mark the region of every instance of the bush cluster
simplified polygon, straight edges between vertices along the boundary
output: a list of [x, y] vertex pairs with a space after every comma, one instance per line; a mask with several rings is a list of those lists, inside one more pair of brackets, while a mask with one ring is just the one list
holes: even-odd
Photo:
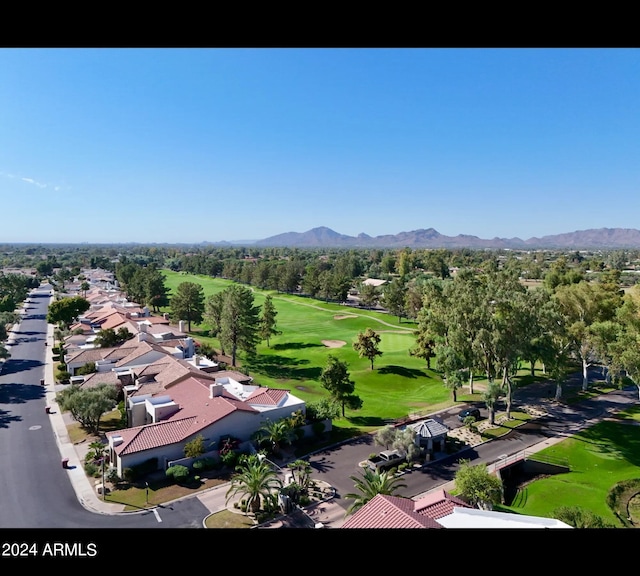
[[180, 465], [175, 465], [168, 468], [165, 473], [166, 477], [173, 479], [176, 483], [180, 484], [186, 482], [190, 475], [190, 471], [186, 466]]
[[192, 465], [193, 469], [198, 471], [213, 470], [216, 466], [217, 463], [215, 459], [210, 457], [205, 457], [194, 461]]
[[146, 475], [156, 471], [158, 468], [158, 459], [154, 457], [147, 460], [138, 465], [123, 469], [124, 479], [128, 482], [133, 482], [141, 478]]

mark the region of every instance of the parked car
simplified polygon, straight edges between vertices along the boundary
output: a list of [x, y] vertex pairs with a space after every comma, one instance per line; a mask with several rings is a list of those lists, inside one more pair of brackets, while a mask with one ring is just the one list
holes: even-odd
[[481, 419], [481, 414], [479, 408], [468, 408], [460, 411], [458, 415], [458, 419], [463, 423], [467, 417], [471, 416], [477, 421]]

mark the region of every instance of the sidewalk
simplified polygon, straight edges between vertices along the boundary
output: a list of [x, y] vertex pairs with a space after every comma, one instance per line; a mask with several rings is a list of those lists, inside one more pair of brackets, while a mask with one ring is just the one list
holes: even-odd
[[89, 511], [104, 514], [115, 514], [124, 512], [124, 506], [119, 504], [104, 502], [87, 476], [84, 470], [84, 462], [75, 446], [71, 442], [63, 415], [55, 399], [57, 393], [54, 375], [54, 363], [52, 359], [52, 350], [54, 343], [53, 333], [54, 329], [53, 325], [48, 324], [47, 335], [47, 348], [45, 356], [45, 370], [44, 375], [46, 404], [50, 411], [52, 426], [60, 452], [61, 460], [68, 459], [68, 473], [70, 480], [80, 502]]

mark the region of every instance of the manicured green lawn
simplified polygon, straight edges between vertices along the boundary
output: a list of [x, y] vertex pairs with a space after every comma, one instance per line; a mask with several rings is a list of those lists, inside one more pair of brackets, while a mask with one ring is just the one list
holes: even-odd
[[640, 420], [640, 407], [635, 407], [621, 414], [624, 420], [613, 421], [609, 420], [597, 424], [560, 443], [543, 450], [540, 455], [569, 461], [571, 472], [556, 475], [535, 481], [522, 488], [510, 507], [500, 507], [509, 511], [527, 515], [553, 517], [554, 510], [561, 506], [574, 506], [589, 510], [600, 516], [606, 521], [616, 526], [621, 524], [606, 503], [607, 494], [616, 483], [625, 480], [640, 478], [640, 426], [628, 422]]
[[[406, 321], [400, 323], [397, 317], [378, 312], [358, 309], [292, 295], [254, 289], [255, 304], [261, 306], [267, 293], [271, 295], [277, 312], [277, 327], [282, 333], [271, 339], [269, 347], [264, 341], [259, 345], [257, 356], [251, 360], [240, 354], [239, 361], [258, 384], [273, 387], [286, 388], [308, 403], [328, 396], [319, 379], [330, 353], [347, 363], [351, 377], [355, 383], [355, 393], [363, 399], [363, 408], [357, 411], [346, 410], [346, 419], [337, 419], [333, 426], [354, 429], [360, 432], [368, 431], [384, 425], [387, 420], [400, 418], [410, 413], [429, 413], [452, 404], [451, 395], [443, 385], [438, 373], [426, 369], [426, 362], [409, 355], [409, 349], [413, 347], [415, 323]], [[166, 286], [173, 290], [184, 280], [202, 284], [206, 296], [222, 290], [233, 282], [215, 278], [164, 271], [167, 279]], [[370, 327], [381, 336], [380, 350], [384, 353], [375, 359], [373, 371], [367, 358], [360, 358], [352, 346], [358, 335]], [[196, 339], [220, 348], [217, 339], [208, 337], [208, 326], [191, 326]], [[339, 341], [345, 343], [338, 347], [328, 347], [322, 341]]]

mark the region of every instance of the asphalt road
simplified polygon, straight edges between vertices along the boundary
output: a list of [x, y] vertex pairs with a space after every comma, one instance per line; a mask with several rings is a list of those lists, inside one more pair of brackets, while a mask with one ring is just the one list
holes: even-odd
[[[518, 404], [531, 403], [543, 406], [549, 415], [519, 427], [503, 437], [459, 452], [448, 457], [429, 463], [423, 467], [402, 476], [402, 482], [407, 486], [396, 491], [398, 495], [412, 498], [453, 480], [461, 459], [468, 460], [475, 464], [483, 463], [489, 465], [498, 461], [502, 458], [528, 449], [551, 438], [565, 438], [590, 425], [608, 414], [616, 412], [628, 405], [638, 401], [638, 393], [635, 387], [601, 396], [574, 406], [559, 404], [553, 401], [550, 393], [556, 389], [548, 383], [540, 383], [516, 391], [514, 408]], [[358, 463], [367, 458], [370, 453], [382, 449], [374, 443], [373, 436], [366, 436], [334, 448], [325, 450], [311, 456], [309, 461], [314, 471], [314, 476], [331, 484], [336, 488], [336, 503], [346, 510], [352, 502], [344, 496], [355, 491], [351, 476], [359, 477], [361, 473]], [[457, 415], [463, 404], [433, 416], [451, 427], [460, 426]], [[581, 381], [579, 375], [573, 375], [565, 386], [579, 386]], [[601, 377], [598, 369], [589, 369], [590, 382]], [[486, 417], [486, 409], [482, 408], [482, 416]]]
[[65, 470], [60, 466], [60, 454], [46, 409], [45, 392], [39, 381], [44, 377], [46, 314], [49, 301], [48, 290], [40, 289], [33, 292], [19, 328], [14, 334], [15, 339], [8, 348], [12, 357], [3, 364], [0, 376], [0, 452], [2, 459], [0, 470], [0, 528], [165, 528], [202, 527], [202, 520], [210, 511], [196, 498], [177, 502], [157, 510], [116, 516], [97, 514], [87, 510], [81, 505]]

